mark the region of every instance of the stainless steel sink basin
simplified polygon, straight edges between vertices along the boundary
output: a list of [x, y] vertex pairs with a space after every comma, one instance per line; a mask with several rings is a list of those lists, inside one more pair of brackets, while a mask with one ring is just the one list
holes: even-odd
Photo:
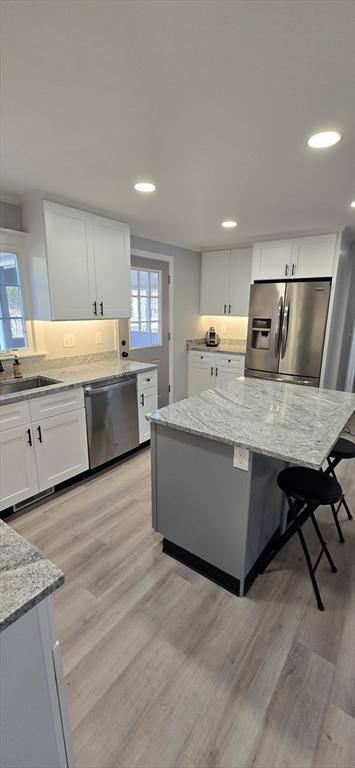
[[60, 382], [56, 380], [41, 376], [18, 380], [6, 381], [0, 382], [0, 395], [15, 394], [19, 392], [35, 389], [48, 386], [53, 385]]

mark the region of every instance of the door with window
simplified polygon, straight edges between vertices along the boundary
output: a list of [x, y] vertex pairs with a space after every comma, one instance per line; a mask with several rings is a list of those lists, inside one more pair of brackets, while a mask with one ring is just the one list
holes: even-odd
[[152, 363], [158, 365], [158, 408], [169, 404], [169, 268], [168, 262], [135, 256], [131, 254], [131, 317], [129, 323], [129, 337], [130, 359], [140, 362]]

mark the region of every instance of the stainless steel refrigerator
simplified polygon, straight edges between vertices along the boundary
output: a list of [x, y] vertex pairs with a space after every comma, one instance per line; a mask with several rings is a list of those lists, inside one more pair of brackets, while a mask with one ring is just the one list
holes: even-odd
[[320, 375], [331, 285], [331, 280], [311, 280], [304, 281], [257, 283], [251, 285], [245, 371], [246, 376], [274, 379], [318, 387]]

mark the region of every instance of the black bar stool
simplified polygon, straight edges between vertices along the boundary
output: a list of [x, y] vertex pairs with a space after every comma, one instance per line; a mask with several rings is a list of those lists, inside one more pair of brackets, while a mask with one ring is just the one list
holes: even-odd
[[[351, 459], [355, 459], [355, 443], [344, 438], [339, 438], [335, 444], [328, 458], [328, 472], [332, 475], [335, 480], [337, 480], [335, 469], [342, 460]], [[343, 504], [347, 513], [348, 519], [352, 520], [353, 518], [344, 495], [343, 493], [341, 500], [336, 511], [336, 522], [339, 534], [339, 529], [338, 514], [341, 507]], [[342, 536], [341, 529], [338, 537]]]
[[[319, 610], [324, 610], [317, 582], [314, 574], [324, 553], [333, 572], [337, 570], [323, 538], [316, 519], [314, 513], [319, 505], [329, 505], [333, 508], [336, 503], [342, 498], [342, 489], [337, 480], [324, 473], [308, 468], [296, 466], [285, 469], [280, 472], [277, 479], [277, 483], [286, 496], [289, 507], [288, 524], [285, 532], [281, 534], [273, 549], [261, 566], [260, 572], [264, 572], [276, 555], [297, 532], [300, 540], [316, 598]], [[312, 563], [310, 554], [301, 528], [310, 517], [321, 546], [321, 551], [314, 565]]]

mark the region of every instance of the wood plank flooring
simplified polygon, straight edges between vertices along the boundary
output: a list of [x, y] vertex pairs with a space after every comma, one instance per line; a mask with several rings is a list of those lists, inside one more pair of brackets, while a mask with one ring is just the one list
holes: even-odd
[[[83, 768], [355, 768], [355, 520], [350, 522], [342, 515], [346, 544], [339, 544], [330, 511], [322, 509], [319, 519], [339, 570], [333, 575], [323, 560], [319, 568], [319, 582], [326, 609], [324, 613], [318, 612], [298, 542], [292, 541], [263, 576], [258, 577], [247, 597], [239, 600], [161, 553], [160, 537], [151, 532], [149, 450], [144, 450], [89, 480], [75, 485], [7, 521], [65, 571], [66, 583], [54, 596], [54, 613], [63, 655], [76, 765]], [[355, 465], [344, 461], [338, 474], [355, 513]], [[316, 548], [310, 529], [306, 530], [315, 552]]]

